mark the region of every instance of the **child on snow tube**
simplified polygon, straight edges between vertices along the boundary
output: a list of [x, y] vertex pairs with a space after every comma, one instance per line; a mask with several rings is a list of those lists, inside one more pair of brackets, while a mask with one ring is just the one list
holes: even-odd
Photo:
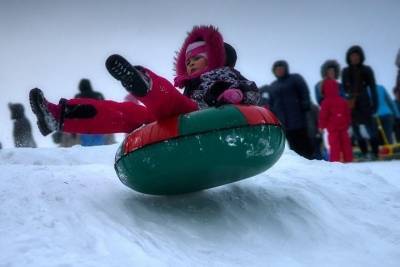
[[120, 81], [125, 89], [145, 105], [130, 102], [116, 102], [109, 100], [81, 99], [61, 99], [57, 105], [46, 100], [41, 90], [37, 88], [30, 90], [30, 101], [32, 109], [37, 117], [37, 124], [42, 134], [47, 135], [54, 131], [60, 131], [74, 133], [104, 134], [115, 133], [129, 133], [141, 126], [152, 122], [181, 114], [187, 113], [211, 106], [216, 106], [224, 104], [247, 104], [256, 105], [259, 100], [259, 92], [255, 83], [244, 78], [233, 66], [235, 61], [226, 57], [227, 51], [232, 54], [232, 50], [225, 50], [231, 47], [224, 43], [222, 36], [214, 26], [196, 26], [188, 35], [179, 52], [175, 62], [176, 74], [174, 85], [185, 90], [182, 95], [168, 80], [141, 66], [133, 66], [120, 55], [111, 55], [106, 62], [106, 68], [114, 78]]

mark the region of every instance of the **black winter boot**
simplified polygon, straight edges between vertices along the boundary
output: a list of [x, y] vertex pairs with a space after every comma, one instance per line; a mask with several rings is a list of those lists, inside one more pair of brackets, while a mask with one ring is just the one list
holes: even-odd
[[112, 76], [116, 79], [120, 81], [125, 89], [129, 92], [136, 96], [145, 96], [148, 92], [150, 88], [150, 79], [145, 73], [143, 68], [139, 66], [132, 66], [126, 59], [119, 55], [115, 54], [107, 58], [105, 65], [107, 69]]
[[48, 102], [44, 96], [42, 90], [35, 88], [30, 91], [29, 95], [29, 99], [32, 111], [36, 115], [37, 119], [37, 124], [40, 131], [43, 136], [45, 136], [55, 131], [61, 130], [62, 120], [62, 111], [64, 108], [65, 99], [62, 99], [58, 105]]

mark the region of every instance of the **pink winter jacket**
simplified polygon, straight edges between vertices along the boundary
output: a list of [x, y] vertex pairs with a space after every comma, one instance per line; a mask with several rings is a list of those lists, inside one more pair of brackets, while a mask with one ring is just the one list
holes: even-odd
[[319, 128], [322, 129], [326, 128], [330, 132], [342, 130], [347, 130], [351, 123], [351, 111], [346, 100], [340, 96], [339, 91], [339, 84], [334, 80], [328, 79], [323, 82], [322, 87], [323, 92], [324, 96], [324, 100], [322, 101], [319, 116]]

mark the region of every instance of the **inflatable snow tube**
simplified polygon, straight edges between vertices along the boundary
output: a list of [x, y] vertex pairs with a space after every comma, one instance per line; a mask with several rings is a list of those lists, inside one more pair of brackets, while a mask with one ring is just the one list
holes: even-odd
[[151, 123], [134, 131], [127, 136], [118, 149], [115, 160], [115, 170], [122, 183], [135, 190], [143, 193], [157, 195], [166, 195], [186, 193], [211, 188], [244, 179], [260, 173], [271, 167], [280, 157], [284, 148], [285, 139], [284, 132], [278, 120], [269, 110], [256, 106], [232, 105], [227, 105], [216, 108], [210, 108]]

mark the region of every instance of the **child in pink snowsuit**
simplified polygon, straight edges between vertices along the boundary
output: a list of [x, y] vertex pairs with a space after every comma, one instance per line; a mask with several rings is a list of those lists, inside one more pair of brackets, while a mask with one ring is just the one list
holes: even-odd
[[[48, 102], [39, 88], [31, 89], [30, 96], [31, 108], [37, 117], [40, 131], [44, 136], [56, 130], [65, 132], [99, 134], [114, 133], [129, 133], [144, 124], [174, 116], [191, 112], [203, 108], [225, 104], [257, 104], [259, 99], [258, 89], [254, 82], [249, 81], [231, 66], [227, 66], [226, 52], [222, 36], [214, 26], [197, 26], [189, 33], [177, 56], [175, 64], [176, 76], [174, 85], [164, 78], [141, 66], [133, 66], [120, 55], [112, 55], [106, 60], [106, 67], [111, 75], [122, 83], [123, 87], [144, 105], [139, 104], [129, 101], [123, 103], [107, 100], [81, 99], [61, 99], [58, 105]], [[174, 86], [185, 89], [182, 95]]]
[[[348, 132], [351, 122], [351, 112], [349, 107], [347, 101], [340, 96], [339, 87], [338, 83], [334, 80], [330, 79], [326, 79], [322, 85], [324, 100], [322, 101], [319, 116], [319, 128], [322, 129], [326, 128], [328, 132], [328, 139], [330, 150], [329, 160], [333, 162], [334, 161], [351, 162], [353, 159], [351, 141]], [[340, 159], [342, 154], [342, 160]]]

